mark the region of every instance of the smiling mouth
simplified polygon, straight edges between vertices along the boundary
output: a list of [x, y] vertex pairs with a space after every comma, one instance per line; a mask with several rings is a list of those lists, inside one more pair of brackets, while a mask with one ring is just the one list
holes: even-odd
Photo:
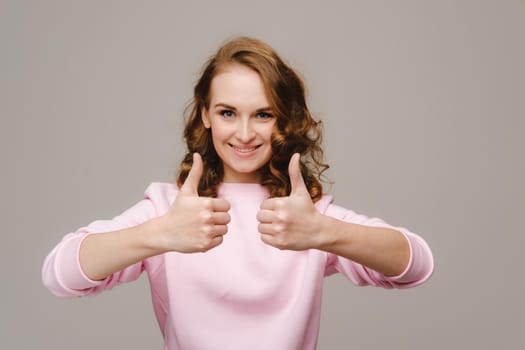
[[249, 153], [254, 151], [260, 147], [262, 146], [260, 145], [259, 145], [251, 147], [238, 147], [231, 144], [229, 144], [234, 150], [240, 153]]

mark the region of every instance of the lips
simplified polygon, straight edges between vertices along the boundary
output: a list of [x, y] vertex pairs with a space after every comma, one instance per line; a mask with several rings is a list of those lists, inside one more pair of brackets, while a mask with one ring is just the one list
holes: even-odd
[[246, 154], [250, 153], [258, 149], [261, 145], [252, 146], [246, 147], [247, 146], [241, 147], [243, 146], [237, 146], [230, 144], [228, 145], [233, 148], [233, 150], [239, 153]]

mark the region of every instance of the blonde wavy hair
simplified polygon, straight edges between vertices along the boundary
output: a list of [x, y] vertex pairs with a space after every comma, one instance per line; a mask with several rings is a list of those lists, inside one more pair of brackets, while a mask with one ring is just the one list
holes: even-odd
[[295, 71], [285, 63], [269, 45], [257, 39], [245, 37], [239, 37], [225, 43], [207, 62], [200, 78], [195, 86], [193, 99], [186, 109], [186, 118], [184, 134], [188, 152], [182, 160], [177, 179], [177, 183], [179, 187], [183, 184], [193, 164], [192, 155], [195, 151], [202, 156], [204, 169], [198, 188], [199, 196], [217, 197], [217, 189], [223, 178], [224, 172], [222, 161], [214, 149], [210, 129], [205, 128], [202, 119], [202, 109], [209, 109], [211, 81], [226, 65], [239, 64], [247, 67], [258, 73], [261, 78], [276, 121], [271, 140], [272, 154], [270, 160], [260, 169], [261, 184], [267, 187], [271, 197], [280, 197], [289, 195], [291, 190], [288, 168], [289, 160], [294, 153], [301, 153], [301, 172], [311, 197], [314, 202], [320, 199], [322, 195], [321, 175], [329, 166], [323, 162], [323, 151], [321, 147], [322, 133], [320, 121], [314, 120], [306, 105], [304, 83]]

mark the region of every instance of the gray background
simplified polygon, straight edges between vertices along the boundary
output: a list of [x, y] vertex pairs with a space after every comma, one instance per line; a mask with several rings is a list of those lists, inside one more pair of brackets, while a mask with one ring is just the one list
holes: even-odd
[[226, 39], [239, 34], [255, 36], [268, 42], [305, 77], [312, 112], [324, 121], [326, 158], [332, 166], [329, 173], [338, 204], [409, 228], [423, 236], [431, 246], [437, 263], [433, 278], [417, 289], [398, 291], [356, 287], [339, 276], [326, 279], [319, 349], [487, 349], [520, 347], [524, 325], [523, 214], [525, 207], [524, 121], [525, 101], [525, 1], [290, 1], [194, 1], [0, 1], [1, 120], [2, 266], [0, 349], [161, 349], [162, 340], [153, 315], [146, 278], [96, 297], [70, 300], [55, 298], [40, 284], [42, 260], [63, 235], [97, 218], [111, 218], [142, 198], [143, 191], [151, 181], [171, 181], [182, 155], [181, 116], [203, 62]]

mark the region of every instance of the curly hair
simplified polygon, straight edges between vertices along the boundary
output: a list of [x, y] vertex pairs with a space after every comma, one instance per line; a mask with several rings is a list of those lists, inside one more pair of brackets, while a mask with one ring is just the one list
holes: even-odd
[[210, 130], [205, 127], [202, 120], [202, 109], [209, 109], [211, 81], [225, 67], [232, 64], [239, 64], [247, 67], [258, 73], [263, 83], [267, 97], [276, 116], [276, 121], [271, 140], [272, 155], [269, 161], [260, 170], [261, 184], [267, 187], [271, 197], [280, 197], [290, 195], [291, 187], [288, 171], [289, 160], [294, 153], [300, 153], [301, 157], [300, 167], [302, 175], [311, 197], [314, 202], [320, 199], [322, 195], [321, 175], [329, 166], [323, 162], [322, 137], [321, 122], [314, 119], [307, 108], [304, 83], [295, 71], [286, 64], [269, 45], [257, 39], [245, 37], [241, 37], [226, 42], [207, 62], [202, 74], [195, 87], [193, 99], [186, 109], [186, 122], [184, 130], [184, 136], [187, 146], [188, 152], [182, 160], [177, 179], [178, 187], [183, 184], [192, 166], [192, 154], [196, 152], [202, 156], [204, 167], [203, 174], [199, 183], [198, 192], [200, 196], [216, 197], [218, 186], [223, 179], [224, 171], [222, 161], [215, 151]]

